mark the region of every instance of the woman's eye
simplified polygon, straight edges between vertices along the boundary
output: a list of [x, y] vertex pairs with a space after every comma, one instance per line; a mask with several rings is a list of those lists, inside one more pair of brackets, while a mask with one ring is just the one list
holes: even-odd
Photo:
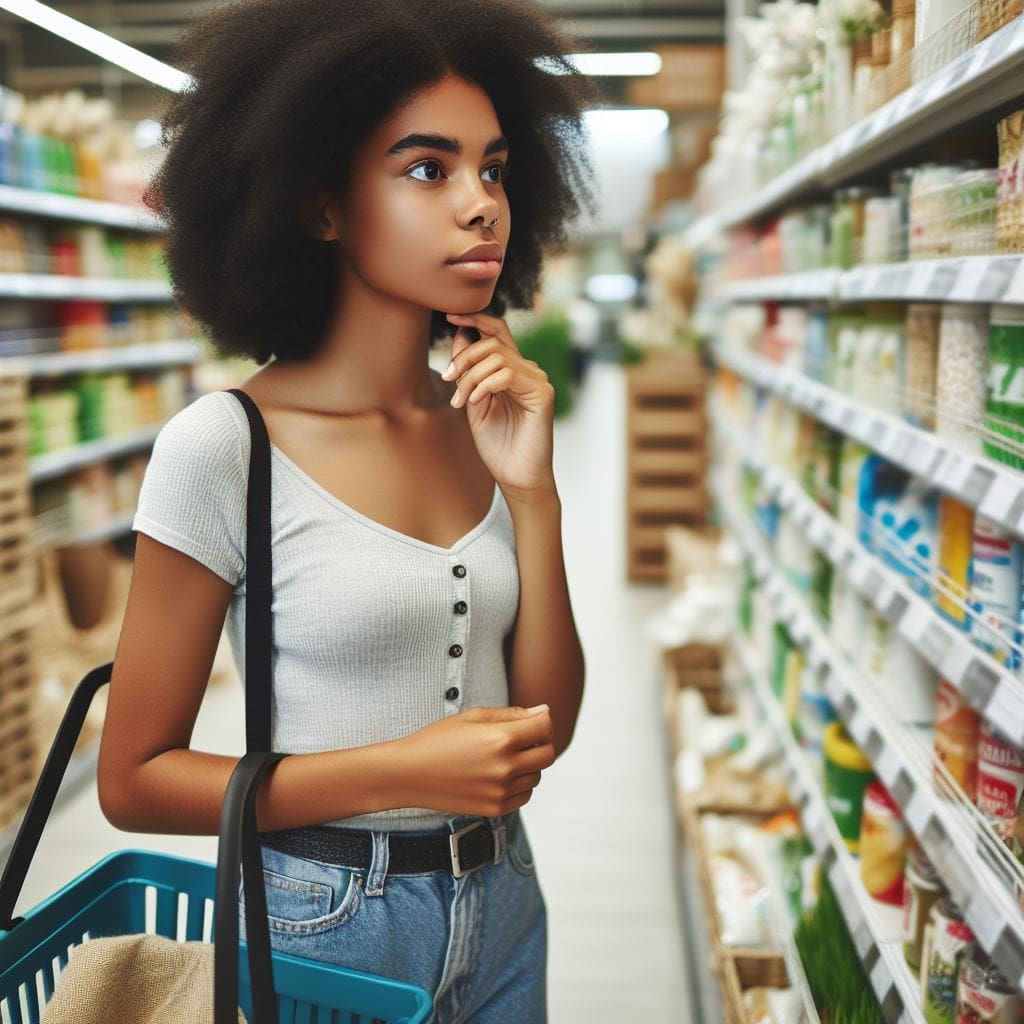
[[[437, 161], [427, 160], [411, 168], [408, 174], [418, 180], [428, 182], [435, 182], [440, 180], [440, 176], [433, 176], [429, 174], [425, 177], [416, 176], [416, 172], [434, 170], [441, 171], [441, 166]], [[507, 180], [509, 172], [507, 165], [496, 163], [485, 169], [484, 174], [493, 174], [497, 172], [496, 176], [490, 178], [488, 183], [499, 184]]]
[[[416, 171], [423, 170], [427, 168], [435, 168], [440, 169], [440, 165], [435, 161], [426, 161], [416, 166], [410, 170], [409, 174], [413, 175]], [[435, 178], [431, 178], [418, 178], [415, 180], [428, 181], [435, 181], [439, 179]]]

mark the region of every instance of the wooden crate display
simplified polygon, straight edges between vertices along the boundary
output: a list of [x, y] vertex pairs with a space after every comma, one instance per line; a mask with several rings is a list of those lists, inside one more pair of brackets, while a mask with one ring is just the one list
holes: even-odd
[[32, 598], [32, 519], [27, 437], [27, 411], [28, 379], [24, 373], [0, 367], [0, 617], [23, 608]]
[[38, 741], [38, 714], [36, 666], [32, 641], [36, 616], [29, 607], [0, 616], [0, 832], [8, 827], [19, 817], [27, 803], [42, 765]]
[[695, 806], [683, 800], [679, 815], [680, 839], [689, 845], [693, 852], [697, 876], [702, 898], [701, 902], [712, 947], [712, 968], [722, 993], [726, 1024], [749, 1024], [743, 1001], [743, 993], [753, 987], [789, 987], [789, 981], [784, 958], [781, 952], [725, 946], [721, 939], [722, 925], [718, 912], [712, 878], [710, 855], [700, 825], [701, 814]]
[[631, 581], [665, 582], [666, 575], [665, 530], [673, 526], [701, 527], [706, 520], [710, 500], [704, 482], [707, 463], [706, 446], [705, 373], [696, 353], [680, 349], [651, 354], [640, 364], [629, 369], [627, 376], [627, 578]]

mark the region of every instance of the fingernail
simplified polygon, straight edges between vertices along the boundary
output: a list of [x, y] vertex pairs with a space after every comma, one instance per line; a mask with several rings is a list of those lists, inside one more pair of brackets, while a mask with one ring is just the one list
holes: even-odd
[[450, 401], [450, 405], [454, 407], [458, 407], [457, 406], [459, 395], [457, 391], [452, 397]]
[[445, 370], [442, 375], [443, 379], [449, 379], [454, 371], [454, 362], [452, 361]]
[[536, 706], [526, 709], [529, 713], [538, 713], [544, 710], [548, 709], [548, 705], [544, 704]]

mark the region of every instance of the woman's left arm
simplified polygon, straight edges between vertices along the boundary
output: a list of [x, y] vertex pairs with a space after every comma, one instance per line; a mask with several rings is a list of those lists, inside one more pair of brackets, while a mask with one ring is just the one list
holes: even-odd
[[509, 671], [509, 704], [526, 707], [548, 703], [554, 730], [554, 745], [556, 757], [563, 752], [571, 740], [581, 704], [584, 685], [584, 656], [572, 614], [564, 564], [561, 529], [562, 509], [560, 498], [553, 487], [528, 498], [505, 496], [514, 522], [520, 581], [519, 607], [511, 648]]
[[454, 338], [452, 364], [443, 376], [459, 382], [452, 406], [464, 406], [478, 451], [501, 489], [513, 519], [520, 581], [520, 598], [509, 659], [509, 704], [528, 707], [546, 703], [550, 708], [556, 756], [562, 753], [571, 741], [580, 708], [584, 685], [584, 659], [571, 608], [564, 564], [561, 530], [562, 508], [552, 472], [554, 391], [545, 372], [533, 361], [524, 359], [504, 320], [481, 313], [448, 316], [452, 324], [480, 331], [480, 340], [470, 341], [468, 331], [460, 329]]

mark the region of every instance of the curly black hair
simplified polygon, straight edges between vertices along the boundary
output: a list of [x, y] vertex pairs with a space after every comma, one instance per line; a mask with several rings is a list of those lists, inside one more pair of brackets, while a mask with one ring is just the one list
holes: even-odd
[[[243, 0], [222, 7], [189, 26], [178, 40], [173, 62], [194, 79], [185, 91], [172, 96], [161, 123], [166, 159], [147, 184], [143, 202], [168, 222], [165, 257], [177, 301], [197, 321], [220, 352], [266, 362], [271, 358], [301, 360], [312, 356], [326, 332], [336, 299], [339, 251], [316, 238], [310, 228], [310, 205], [322, 191], [342, 197], [350, 180], [350, 158], [355, 147], [412, 94], [450, 74], [475, 83], [488, 94], [510, 147], [514, 169], [505, 188], [513, 218], [505, 263], [487, 312], [502, 317], [508, 306], [530, 308], [540, 280], [544, 253], [562, 248], [582, 202], [595, 210], [593, 177], [582, 113], [600, 97], [595, 81], [577, 70], [565, 54], [588, 49], [566, 34], [552, 15], [526, 0]], [[453, 335], [456, 328], [436, 309], [431, 317], [431, 342]]]

